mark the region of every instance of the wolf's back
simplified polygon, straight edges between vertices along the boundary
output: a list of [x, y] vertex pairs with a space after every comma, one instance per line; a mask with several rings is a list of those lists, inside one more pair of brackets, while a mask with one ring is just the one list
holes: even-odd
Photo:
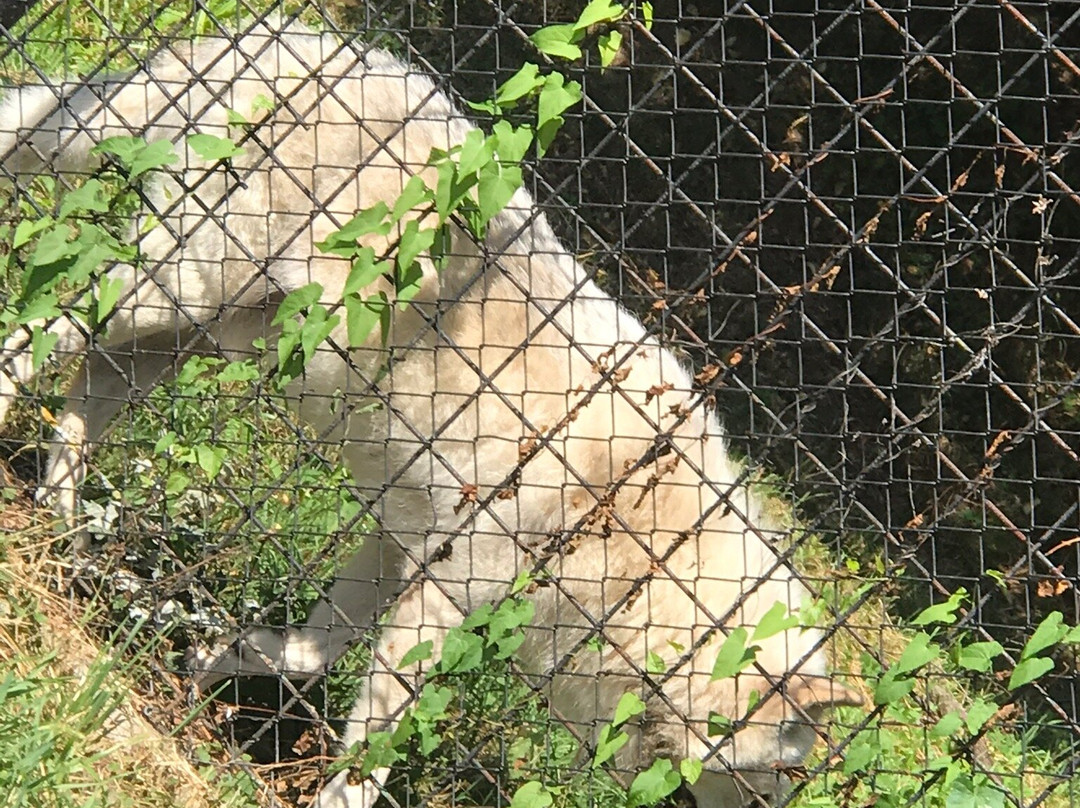
[[[7, 88], [0, 93], [0, 180], [46, 172], [64, 173], [88, 171], [97, 162], [90, 151], [105, 138], [123, 135], [177, 141], [186, 133], [207, 130], [228, 137], [229, 111], [234, 109], [255, 122], [267, 114], [252, 110], [252, 100], [259, 96], [286, 97], [305, 79], [333, 65], [338, 75], [364, 73], [355, 56], [347, 57], [338, 42], [295, 23], [283, 25], [273, 18], [254, 25], [240, 37], [209, 37], [193, 42], [177, 43], [141, 69], [88, 82], [69, 80]], [[405, 76], [406, 67], [391, 57], [374, 54], [381, 75]], [[313, 94], [320, 82], [307, 80]], [[396, 111], [380, 110], [383, 117]], [[303, 105], [303, 112], [310, 112], [310, 105]]]

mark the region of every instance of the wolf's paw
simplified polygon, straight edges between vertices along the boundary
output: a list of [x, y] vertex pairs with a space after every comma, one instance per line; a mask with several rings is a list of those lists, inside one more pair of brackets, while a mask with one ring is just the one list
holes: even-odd
[[349, 784], [349, 771], [338, 774], [320, 792], [317, 799], [317, 808], [373, 808], [381, 795], [381, 784], [385, 783], [390, 771], [387, 767], [375, 771], [360, 784]]

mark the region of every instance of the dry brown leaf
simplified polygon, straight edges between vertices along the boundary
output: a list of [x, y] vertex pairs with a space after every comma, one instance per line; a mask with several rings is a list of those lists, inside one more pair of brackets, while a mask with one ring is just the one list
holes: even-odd
[[720, 371], [720, 367], [714, 364], [708, 364], [694, 378], [695, 382], [703, 386], [707, 384], [717, 377]]
[[1068, 580], [1062, 579], [1043, 579], [1037, 582], [1036, 595], [1041, 598], [1046, 598], [1058, 596], [1069, 590], [1072, 585]]
[[651, 386], [646, 392], [645, 404], [648, 404], [654, 398], [663, 395], [664, 393], [673, 389], [674, 385], [670, 382], [666, 382], [661, 384]]

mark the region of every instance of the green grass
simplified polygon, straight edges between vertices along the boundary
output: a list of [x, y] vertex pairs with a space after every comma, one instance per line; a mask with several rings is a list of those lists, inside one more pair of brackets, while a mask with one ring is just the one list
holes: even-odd
[[7, 504], [0, 515], [6, 529], [0, 535], [0, 587], [6, 593], [0, 603], [0, 762], [0, 804], [11, 806], [47, 806], [51, 808], [96, 808], [102, 806], [153, 808], [183, 804], [192, 808], [223, 806], [238, 808], [255, 804], [256, 783], [237, 769], [223, 765], [227, 758], [210, 746], [201, 750], [204, 760], [219, 762], [199, 768], [191, 764], [173, 740], [160, 734], [140, 717], [143, 708], [156, 712], [177, 706], [147, 697], [138, 684], [147, 679], [147, 664], [158, 649], [141, 641], [142, 632], [134, 626], [114, 628], [111, 642], [102, 643], [86, 626], [101, 611], [93, 601], [76, 603], [55, 594], [49, 583], [56, 573], [47, 524], [35, 523], [18, 504]]

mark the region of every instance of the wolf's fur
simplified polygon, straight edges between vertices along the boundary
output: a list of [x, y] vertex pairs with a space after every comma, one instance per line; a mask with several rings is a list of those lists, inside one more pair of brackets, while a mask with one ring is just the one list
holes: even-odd
[[[643, 694], [649, 710], [617, 762], [638, 767], [655, 755], [707, 757], [706, 772], [693, 789], [701, 806], [741, 806], [750, 787], [766, 798], [782, 794], [786, 781], [779, 769], [802, 762], [816, 735], [810, 724], [828, 706], [858, 698], [827, 680], [820, 631], [791, 629], [758, 642], [757, 664], [733, 679], [709, 682], [724, 626], [752, 626], [777, 601], [796, 609], [807, 592], [772, 549], [779, 533], [729, 454], [717, 419], [697, 406], [680, 422], [673, 413], [692, 398], [690, 374], [630, 314], [593, 284], [522, 189], [491, 223], [484, 252], [461, 231], [453, 232], [452, 261], [438, 274], [425, 256], [423, 290], [409, 308], [395, 312], [386, 353], [377, 330], [365, 348], [350, 350], [341, 326], [289, 391], [304, 418], [342, 445], [358, 487], [370, 493], [383, 533], [370, 536], [303, 628], [281, 633], [259, 629], [202, 658], [207, 681], [236, 672], [310, 674], [325, 670], [394, 597], [397, 612], [381, 634], [368, 689], [353, 710], [344, 741], [362, 740], [370, 723], [391, 721], [408, 701], [417, 669], [394, 674], [402, 653], [460, 621], [462, 612], [507, 595], [510, 580], [545, 554], [555, 583], [536, 588], [534, 625], [517, 657], [524, 672], [544, 677], [598, 623], [605, 622], [603, 651], [581, 650], [550, 679], [549, 698], [560, 714], [588, 729], [602, 724], [627, 689]], [[461, 143], [471, 126], [431, 81], [382, 51], [358, 51], [297, 26], [284, 33], [262, 24], [235, 42], [207, 41], [176, 47], [133, 76], [65, 87], [61, 104], [55, 90], [32, 86], [12, 91], [0, 110], [0, 160], [6, 173], [87, 172], [95, 164], [89, 150], [104, 137], [129, 133], [176, 142], [182, 162], [147, 189], [148, 202], [163, 223], [140, 238], [143, 267], [115, 266], [109, 275], [126, 280], [126, 295], [91, 346], [82, 327], [64, 319], [53, 325], [60, 356], [87, 355], [61, 418], [45, 486], [63, 514], [74, 515], [88, 441], [95, 441], [131, 391], [172, 373], [180, 348], [244, 352], [255, 337], [268, 336], [275, 303], [289, 292], [316, 280], [329, 307], [340, 300], [348, 263], [313, 247], [361, 208], [394, 202], [411, 172], [425, 174], [430, 151]], [[200, 132], [226, 136], [227, 110], [254, 111], [255, 134], [229, 170], [213, 169], [184, 146], [184, 135]], [[9, 337], [0, 357], [0, 420], [31, 372], [26, 332]], [[706, 731], [710, 711], [738, 720], [754, 691], [767, 696], [745, 727], [714, 749]], [[349, 785], [343, 774], [324, 791], [323, 804], [371, 805], [374, 785]], [[641, 677], [649, 651], [674, 668], [658, 692]], [[389, 355], [392, 372], [378, 383], [385, 406], [366, 407], [369, 384]], [[672, 430], [669, 447], [635, 469], [663, 431]], [[260, 109], [260, 95], [275, 100], [275, 110]], [[522, 452], [537, 450], [517, 472]], [[344, 393], [345, 413], [331, 404]], [[506, 498], [491, 495], [509, 481]], [[389, 242], [371, 239], [379, 253]]]

